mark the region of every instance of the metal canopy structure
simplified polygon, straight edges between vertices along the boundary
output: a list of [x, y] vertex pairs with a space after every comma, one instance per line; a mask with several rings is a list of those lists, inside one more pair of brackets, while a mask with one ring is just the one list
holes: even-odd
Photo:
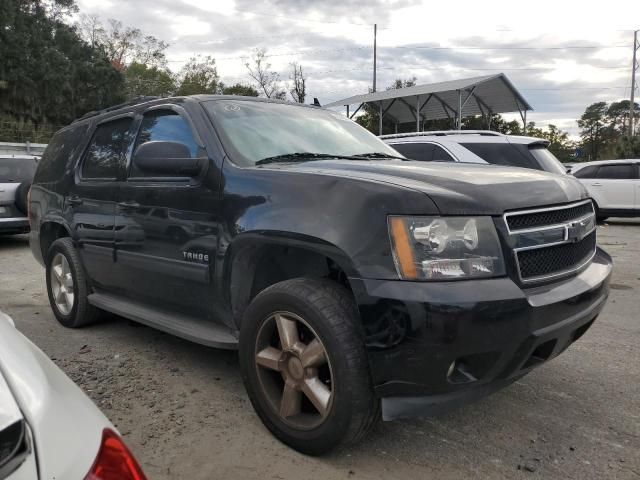
[[[416, 122], [416, 131], [420, 131], [420, 126], [425, 120], [446, 119], [455, 119], [455, 128], [460, 130], [463, 117], [481, 115], [486, 118], [489, 129], [491, 115], [498, 113], [519, 112], [526, 130], [526, 111], [534, 110], [504, 74], [499, 74], [456, 80], [382, 91], [353, 96], [325, 105], [327, 107], [346, 106], [348, 118], [353, 118], [365, 104], [378, 109], [380, 134], [382, 134], [382, 117], [390, 118], [397, 124]], [[360, 105], [350, 115], [349, 111], [350, 105]]]

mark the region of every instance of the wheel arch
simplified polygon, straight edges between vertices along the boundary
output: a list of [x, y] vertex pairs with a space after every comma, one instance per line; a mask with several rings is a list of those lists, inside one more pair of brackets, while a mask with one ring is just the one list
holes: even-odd
[[244, 311], [254, 297], [261, 291], [278, 282], [300, 277], [331, 278], [350, 290], [349, 277], [357, 276], [357, 270], [345, 252], [337, 246], [318, 238], [284, 232], [247, 232], [238, 236], [228, 248], [224, 259], [222, 284], [227, 289], [224, 293], [228, 299], [231, 307], [234, 322], [239, 328]]
[[57, 220], [46, 220], [40, 225], [39, 232], [39, 243], [43, 261], [47, 261], [47, 255], [51, 244], [59, 238], [72, 237], [71, 231], [67, 225]]

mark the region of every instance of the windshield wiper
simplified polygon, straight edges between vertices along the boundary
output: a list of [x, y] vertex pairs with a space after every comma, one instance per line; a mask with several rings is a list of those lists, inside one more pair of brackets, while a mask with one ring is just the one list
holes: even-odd
[[386, 158], [393, 159], [407, 160], [405, 157], [397, 156], [381, 152], [372, 152], [368, 153], [358, 154], [358, 157], [371, 158], [378, 158], [382, 159]]
[[255, 162], [255, 165], [261, 165], [271, 163], [302, 162], [323, 159], [337, 159], [360, 160], [368, 160], [368, 157], [353, 156], [349, 156], [334, 154], [329, 154], [305, 152], [295, 152], [297, 153], [292, 153], [263, 158]]

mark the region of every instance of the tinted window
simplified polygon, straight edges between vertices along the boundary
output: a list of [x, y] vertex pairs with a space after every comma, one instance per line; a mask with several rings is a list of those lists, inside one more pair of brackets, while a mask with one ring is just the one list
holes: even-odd
[[580, 178], [595, 178], [598, 168], [597, 166], [591, 165], [593, 166], [589, 166], [579, 169], [572, 173], [575, 177]]
[[114, 121], [101, 124], [97, 127], [86, 153], [82, 169], [82, 176], [85, 178], [116, 178], [119, 167], [130, 141], [129, 129], [132, 122], [132, 118], [123, 118]]
[[431, 143], [399, 143], [397, 144], [393, 144], [392, 147], [409, 159], [421, 161], [432, 161], [433, 159], [435, 145]]
[[[136, 147], [150, 141], [168, 141], [180, 143], [186, 146], [189, 150], [192, 157], [198, 157], [198, 146], [194, 138], [189, 125], [184, 118], [174, 111], [168, 110], [157, 110], [145, 114], [136, 141]], [[131, 169], [131, 176], [136, 177], [145, 176], [145, 173], [136, 168], [134, 163]]]
[[490, 164], [495, 164], [535, 169], [540, 169], [539, 165], [530, 157], [526, 153], [521, 151], [516, 145], [507, 143], [462, 143], [460, 144]]
[[30, 181], [33, 179], [37, 164], [37, 160], [33, 158], [0, 158], [0, 183], [20, 183]]
[[614, 165], [601, 165], [598, 170], [597, 174], [597, 178], [604, 179], [629, 179], [633, 178], [633, 169], [632, 165], [628, 164], [616, 164]]
[[452, 156], [448, 154], [442, 147], [435, 145], [434, 144], [433, 160], [436, 161], [441, 161], [450, 162], [455, 161]]
[[553, 173], [562, 174], [566, 174], [566, 167], [556, 158], [554, 154], [547, 149], [544, 145], [530, 145], [529, 150], [530, 152], [543, 168], [543, 170]]

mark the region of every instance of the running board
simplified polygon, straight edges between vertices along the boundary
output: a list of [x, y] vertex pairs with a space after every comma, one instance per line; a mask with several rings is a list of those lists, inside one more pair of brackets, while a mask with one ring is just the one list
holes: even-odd
[[103, 293], [92, 293], [87, 298], [90, 304], [98, 308], [126, 318], [145, 325], [202, 345], [218, 348], [229, 349], [238, 349], [238, 340], [229, 328], [212, 322], [177, 313], [169, 313], [165, 311], [130, 301], [117, 296]]

